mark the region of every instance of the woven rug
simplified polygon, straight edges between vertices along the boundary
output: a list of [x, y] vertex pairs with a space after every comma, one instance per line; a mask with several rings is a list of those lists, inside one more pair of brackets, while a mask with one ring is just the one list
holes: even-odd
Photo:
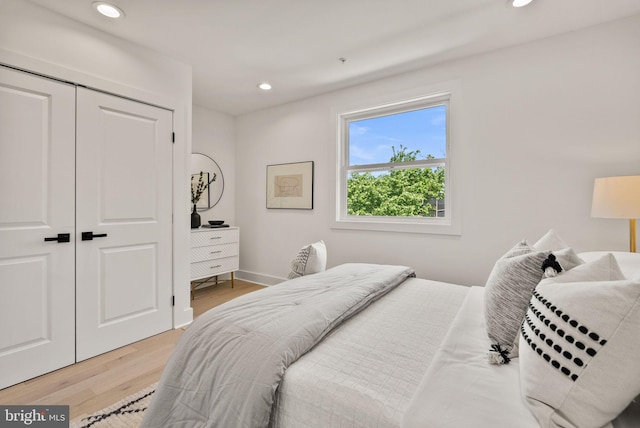
[[139, 426], [153, 394], [157, 384], [152, 385], [136, 393], [129, 396], [122, 400], [88, 416], [83, 416], [71, 422], [70, 428], [107, 428], [134, 428]]

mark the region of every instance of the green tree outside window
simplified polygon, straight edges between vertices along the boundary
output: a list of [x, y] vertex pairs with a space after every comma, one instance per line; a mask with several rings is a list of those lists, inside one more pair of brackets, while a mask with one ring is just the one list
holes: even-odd
[[[355, 216], [409, 217], [442, 217], [444, 212], [440, 207], [444, 206], [445, 188], [445, 172], [444, 167], [439, 166], [431, 168], [400, 168], [378, 173], [367, 172], [361, 173], [351, 173], [347, 182], [347, 214]], [[398, 163], [416, 161], [422, 156], [420, 150], [411, 151], [401, 145], [399, 149], [392, 147], [393, 153], [389, 163]], [[424, 159], [434, 159], [433, 155], [427, 155]]]

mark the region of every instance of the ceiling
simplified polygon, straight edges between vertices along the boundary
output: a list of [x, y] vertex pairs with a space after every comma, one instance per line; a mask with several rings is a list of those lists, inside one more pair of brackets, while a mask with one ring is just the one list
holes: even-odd
[[[640, 0], [536, 0], [525, 8], [514, 8], [502, 0], [113, 0], [125, 13], [124, 19], [114, 20], [98, 15], [92, 7], [93, 0], [28, 0], [34, 3], [108, 33], [149, 48], [193, 66], [193, 102], [197, 105], [233, 115], [250, 112], [464, 56], [522, 43], [640, 13]], [[257, 83], [267, 81], [274, 86], [270, 92], [258, 90]]]

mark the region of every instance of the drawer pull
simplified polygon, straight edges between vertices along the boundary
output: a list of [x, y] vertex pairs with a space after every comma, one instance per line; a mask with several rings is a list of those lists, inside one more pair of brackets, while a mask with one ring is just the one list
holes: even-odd
[[220, 264], [217, 265], [209, 267], [212, 269], [215, 269], [223, 266]]
[[211, 254], [215, 254], [220, 253], [223, 251], [221, 250], [217, 250], [219, 251], [213, 251], [209, 253]]
[[211, 237], [211, 239], [220, 239], [223, 237], [221, 236], [213, 236], [215, 237]]

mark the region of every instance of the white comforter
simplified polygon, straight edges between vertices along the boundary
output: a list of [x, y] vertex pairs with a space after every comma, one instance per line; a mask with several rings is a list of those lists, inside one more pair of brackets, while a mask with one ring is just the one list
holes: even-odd
[[336, 330], [309, 353], [302, 357], [286, 371], [277, 394], [277, 408], [272, 414], [272, 427], [282, 428], [305, 427], [327, 427], [397, 428], [412, 397], [437, 348], [445, 336], [469, 289], [463, 286], [411, 278]]
[[202, 315], [183, 334], [167, 365], [142, 423], [143, 427], [155, 428], [182, 427], [260, 428], [268, 425], [276, 390], [286, 369], [335, 328], [392, 290], [413, 274], [413, 270], [407, 267], [363, 264], [345, 264], [317, 274], [297, 278], [279, 285], [248, 294], [219, 306]]

